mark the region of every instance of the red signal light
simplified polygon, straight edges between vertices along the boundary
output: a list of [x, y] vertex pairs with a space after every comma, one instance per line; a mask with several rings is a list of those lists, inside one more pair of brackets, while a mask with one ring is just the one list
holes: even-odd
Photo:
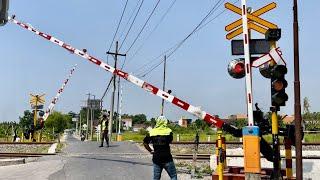
[[233, 60], [229, 63], [228, 68], [228, 72], [230, 76], [236, 79], [240, 79], [244, 77], [245, 75], [245, 64], [244, 59], [237, 59]]

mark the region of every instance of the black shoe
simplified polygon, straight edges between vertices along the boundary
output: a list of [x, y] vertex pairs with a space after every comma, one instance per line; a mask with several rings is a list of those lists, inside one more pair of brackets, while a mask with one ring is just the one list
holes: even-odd
[[103, 147], [103, 145], [98, 146], [101, 147]]

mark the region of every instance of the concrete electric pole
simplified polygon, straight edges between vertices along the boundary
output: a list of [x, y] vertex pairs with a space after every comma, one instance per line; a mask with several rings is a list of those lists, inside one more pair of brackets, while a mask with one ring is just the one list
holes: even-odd
[[[117, 75], [113, 74], [113, 90], [111, 100], [110, 117], [109, 119], [108, 130], [109, 141], [111, 142], [112, 134], [113, 115], [114, 113], [114, 103], [116, 87], [116, 76]], [[109, 54], [114, 55], [115, 63], [114, 68], [117, 68], [117, 62], [118, 56], [126, 56], [126, 54], [122, 54], [118, 53], [119, 48], [118, 47], [118, 41], [116, 41], [116, 48], [114, 54], [113, 52], [109, 52], [108, 50], [107, 54]]]

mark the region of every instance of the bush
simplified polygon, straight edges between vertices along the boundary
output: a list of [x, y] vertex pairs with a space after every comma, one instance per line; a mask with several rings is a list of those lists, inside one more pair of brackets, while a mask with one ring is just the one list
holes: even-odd
[[144, 136], [148, 134], [149, 133], [145, 128], [144, 130], [143, 128], [139, 130], [139, 134], [141, 135], [145, 135]]

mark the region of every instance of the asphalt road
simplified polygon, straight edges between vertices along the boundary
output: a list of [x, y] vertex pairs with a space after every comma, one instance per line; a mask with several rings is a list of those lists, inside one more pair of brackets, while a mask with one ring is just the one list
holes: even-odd
[[[56, 156], [49, 156], [40, 158], [34, 162], [30, 162], [22, 165], [17, 165], [4, 167], [0, 167], [0, 179], [30, 179], [34, 180], [38, 179], [63, 180], [92, 180], [96, 179], [115, 180], [147, 180], [152, 179], [152, 165], [151, 156], [146, 154], [132, 142], [113, 142], [109, 148], [105, 147], [99, 148], [98, 142], [89, 142], [91, 141], [82, 142], [68, 135], [66, 139], [67, 146], [62, 153]], [[170, 177], [163, 171], [163, 179], [167, 180]]]

